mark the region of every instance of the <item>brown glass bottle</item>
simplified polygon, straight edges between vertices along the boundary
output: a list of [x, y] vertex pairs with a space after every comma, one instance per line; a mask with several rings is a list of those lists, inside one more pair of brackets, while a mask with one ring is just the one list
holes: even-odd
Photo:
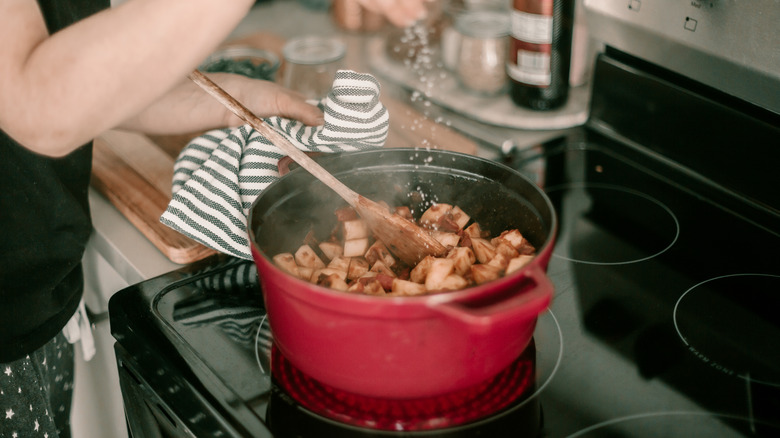
[[510, 48], [507, 65], [507, 72], [510, 79], [510, 96], [515, 105], [535, 110], [553, 110], [562, 106], [567, 102], [569, 91], [569, 78], [574, 12], [574, 0], [513, 0]]

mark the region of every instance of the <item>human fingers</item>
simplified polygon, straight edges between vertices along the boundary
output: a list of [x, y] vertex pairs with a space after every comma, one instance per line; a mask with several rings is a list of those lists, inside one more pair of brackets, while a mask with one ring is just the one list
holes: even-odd
[[244, 103], [257, 117], [266, 117], [277, 116], [297, 120], [307, 125], [312, 126], [322, 125], [324, 121], [323, 113], [317, 106], [307, 103], [305, 99], [301, 94], [277, 84], [269, 81], [252, 80], [242, 92]]
[[307, 102], [305, 98], [300, 94], [280, 86], [276, 86], [281, 90], [276, 96], [277, 115], [288, 118], [297, 120], [309, 126], [316, 126], [324, 124], [324, 114], [318, 107]]
[[393, 24], [400, 27], [410, 26], [416, 21], [423, 19], [426, 15], [425, 0], [359, 0], [364, 7], [372, 11], [382, 14]]

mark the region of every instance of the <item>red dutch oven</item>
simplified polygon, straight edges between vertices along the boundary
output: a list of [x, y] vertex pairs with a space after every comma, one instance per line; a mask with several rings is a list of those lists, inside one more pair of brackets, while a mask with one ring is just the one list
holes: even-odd
[[413, 297], [381, 297], [342, 292], [317, 286], [289, 275], [277, 268], [270, 259], [277, 253], [295, 251], [310, 231], [323, 240], [336, 225], [335, 210], [346, 205], [337, 195], [301, 168], [289, 172], [262, 192], [250, 208], [248, 229], [252, 252], [258, 270], [271, 329], [278, 349], [292, 364], [312, 378], [337, 389], [366, 396], [390, 398], [415, 398], [439, 395], [477, 385], [496, 375], [517, 359], [531, 340], [538, 315], [549, 306], [554, 288], [545, 274], [557, 231], [557, 220], [549, 198], [532, 182], [507, 166], [468, 155], [438, 150], [384, 149], [319, 157], [317, 161], [352, 189], [371, 199], [394, 206], [407, 205], [419, 216], [432, 202], [442, 202], [460, 206], [494, 236], [507, 229], [518, 228], [538, 250], [532, 262], [511, 275], [464, 290]]

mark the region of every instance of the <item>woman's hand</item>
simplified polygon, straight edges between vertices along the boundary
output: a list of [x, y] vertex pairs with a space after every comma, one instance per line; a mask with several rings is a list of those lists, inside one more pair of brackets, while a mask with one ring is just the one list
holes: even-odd
[[[121, 124], [122, 128], [153, 134], [167, 134], [190, 133], [215, 128], [240, 126], [244, 122], [190, 80], [185, 80], [170, 92], [136, 116]], [[297, 120], [309, 126], [321, 125], [324, 121], [321, 109], [309, 103], [298, 93], [269, 81], [253, 79], [241, 75], [222, 73], [207, 74], [211, 79], [259, 117], [279, 116]]]
[[402, 27], [410, 26], [416, 21], [426, 18], [426, 8], [425, 6], [426, 0], [358, 0], [367, 9], [382, 14], [392, 23], [397, 26]]

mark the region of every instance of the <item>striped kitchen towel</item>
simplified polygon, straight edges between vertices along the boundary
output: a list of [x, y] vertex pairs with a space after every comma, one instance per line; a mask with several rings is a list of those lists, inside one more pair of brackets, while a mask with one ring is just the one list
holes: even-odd
[[[279, 178], [278, 161], [285, 155], [267, 139], [248, 125], [237, 128], [214, 130], [192, 140], [181, 152], [174, 165], [173, 198], [159, 220], [165, 225], [217, 251], [244, 259], [251, 259], [247, 228], [247, 217], [249, 209], [260, 192]], [[379, 99], [380, 84], [372, 75], [346, 70], [337, 71], [330, 94], [318, 104], [324, 113], [324, 125], [315, 127], [307, 126], [295, 120], [273, 117], [263, 120], [302, 150], [327, 153], [353, 151], [382, 147], [388, 135], [389, 115]]]

